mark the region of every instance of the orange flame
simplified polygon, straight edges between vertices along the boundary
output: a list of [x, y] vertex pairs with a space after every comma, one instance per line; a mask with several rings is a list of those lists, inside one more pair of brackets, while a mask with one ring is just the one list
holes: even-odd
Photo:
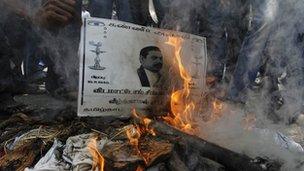
[[138, 118], [140, 120], [140, 124], [144, 127], [139, 127], [141, 135], [142, 134], [146, 132], [150, 133], [151, 135], [156, 136], [156, 134], [153, 128], [150, 128], [150, 123], [151, 125], [152, 120], [137, 113], [135, 107], [134, 109], [133, 107], [132, 112], [133, 117]]
[[194, 134], [195, 131], [193, 127], [193, 120], [192, 115], [195, 109], [195, 105], [194, 103], [190, 98], [190, 84], [192, 80], [191, 76], [190, 75], [186, 70], [182, 63], [181, 54], [182, 45], [183, 39], [179, 38], [170, 37], [167, 43], [175, 48], [175, 54], [174, 52], [175, 59], [177, 63], [179, 71], [179, 73], [183, 81], [183, 89], [173, 92], [171, 96], [171, 111], [172, 113], [167, 116], [162, 118], [167, 122], [167, 123], [181, 130], [190, 134]]
[[136, 170], [137, 171], [144, 171], [143, 167], [142, 166], [138, 166]]
[[97, 170], [100, 171], [104, 171], [104, 167], [105, 161], [104, 157], [102, 156], [97, 147], [97, 142], [96, 138], [92, 138], [89, 140], [88, 147], [89, 151], [92, 156], [93, 161], [92, 168], [93, 171]]
[[135, 125], [133, 125], [131, 126], [126, 129], [126, 133], [131, 145], [135, 146], [137, 149], [138, 145], [139, 139], [141, 137], [141, 133], [139, 128]]
[[214, 100], [212, 106], [213, 104], [213, 112], [216, 113], [221, 113], [223, 109], [223, 103], [219, 100], [216, 99]]
[[139, 145], [139, 140], [142, 134], [140, 128], [136, 125], [131, 125], [133, 126], [129, 126], [126, 130], [126, 133], [130, 143], [135, 149], [137, 153], [137, 154], [141, 156], [145, 163], [147, 163], [147, 160], [142, 155], [138, 145]]
[[[130, 143], [136, 151], [138, 155], [140, 155], [146, 164], [148, 163], [147, 159], [144, 157], [139, 149], [139, 140], [142, 135], [148, 133], [154, 136], [156, 135], [156, 134], [152, 128], [149, 128], [150, 123], [151, 125], [152, 120], [137, 113], [136, 112], [135, 108], [133, 108], [132, 111], [132, 116], [140, 120], [140, 123], [131, 125], [126, 128], [126, 133]], [[136, 169], [138, 170], [142, 170], [144, 169], [140, 166]]]

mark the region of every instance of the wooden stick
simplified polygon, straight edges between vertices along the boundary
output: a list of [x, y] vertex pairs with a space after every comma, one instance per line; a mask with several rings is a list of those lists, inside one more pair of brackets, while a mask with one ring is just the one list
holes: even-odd
[[253, 162], [253, 159], [243, 154], [240, 154], [224, 148], [195, 136], [190, 135], [180, 131], [162, 122], [156, 121], [151, 121], [150, 127], [156, 131], [156, 135], [164, 138], [168, 140], [172, 143], [180, 145], [184, 145], [187, 144], [187, 148], [192, 148], [199, 152], [200, 155], [206, 158], [210, 159], [223, 165], [227, 170], [240, 171], [266, 171], [264, 170], [273, 171], [280, 170], [280, 165], [275, 165], [269, 168], [264, 167], [259, 164]]

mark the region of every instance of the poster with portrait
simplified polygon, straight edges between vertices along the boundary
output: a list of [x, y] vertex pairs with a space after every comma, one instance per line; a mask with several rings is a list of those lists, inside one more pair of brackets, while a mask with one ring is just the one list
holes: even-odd
[[[183, 81], [176, 57], [176, 55], [180, 55], [181, 62], [186, 71], [191, 77], [191, 88], [194, 96], [201, 96], [205, 86], [205, 80], [207, 59], [206, 42], [205, 38], [190, 34], [141, 26], [129, 23], [113, 20], [94, 18], [87, 18], [84, 22], [82, 30], [82, 35], [80, 49], [80, 55], [78, 113], [79, 116], [103, 116], [126, 117], [130, 116], [133, 107], [139, 112], [146, 114], [160, 114], [167, 111], [172, 91], [180, 89], [183, 85]], [[170, 38], [175, 38], [181, 41], [180, 47], [173, 46], [168, 42]]]

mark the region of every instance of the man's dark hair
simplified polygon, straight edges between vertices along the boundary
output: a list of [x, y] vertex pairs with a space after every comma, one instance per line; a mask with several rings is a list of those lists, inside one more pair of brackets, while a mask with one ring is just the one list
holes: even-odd
[[160, 49], [158, 47], [154, 46], [150, 46], [143, 48], [140, 52], [140, 56], [145, 57], [147, 56], [150, 51], [160, 51]]

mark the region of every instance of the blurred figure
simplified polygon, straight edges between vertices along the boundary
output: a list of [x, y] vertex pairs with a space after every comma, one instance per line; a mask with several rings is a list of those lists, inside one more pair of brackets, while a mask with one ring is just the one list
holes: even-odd
[[259, 106], [259, 110], [265, 112], [272, 121], [276, 122], [283, 121], [287, 122], [292, 117], [303, 110], [303, 100], [304, 96], [303, 92], [304, 76], [304, 57], [303, 53], [304, 45], [304, 25], [302, 21], [304, 14], [303, 8], [304, 4], [303, 0], [292, 0], [288, 1], [280, 0], [251, 0], [252, 12], [251, 29], [248, 33], [242, 47], [233, 79], [230, 87], [229, 98], [234, 101], [245, 103], [249, 101], [249, 94], [256, 90], [264, 101]]
[[[48, 71], [46, 87], [49, 92], [54, 93], [58, 90], [67, 89], [71, 89], [77, 91], [77, 72], [78, 60], [77, 55], [79, 40], [81, 21], [81, 1], [67, 0], [47, 0], [39, 1], [3, 0], [1, 5], [7, 13], [2, 13], [3, 24], [1, 24], [4, 36], [9, 44], [8, 51], [14, 51], [12, 52], [23, 51], [17, 55], [18, 66], [20, 65], [20, 61], [25, 61], [26, 74], [30, 74], [31, 70], [36, 70], [32, 67], [37, 67], [27, 64], [39, 64], [41, 60], [40, 59], [36, 60], [35, 55], [44, 56]], [[1, 65], [9, 66], [6, 61], [16, 59], [12, 56], [9, 56], [7, 60], [3, 58]], [[11, 79], [12, 81], [7, 85], [10, 87], [16, 85], [16, 79]], [[21, 19], [18, 21], [12, 20], [12, 16], [16, 16]], [[23, 23], [21, 28], [15, 27], [22, 23]], [[66, 69], [67, 64], [73, 68]], [[25, 35], [29, 35], [26, 40]], [[6, 72], [10, 72], [9, 68]], [[27, 61], [32, 60], [31, 63]], [[30, 27], [24, 27], [28, 25]], [[5, 80], [9, 79], [3, 78]]]
[[[154, 12], [156, 13], [158, 22], [156, 26], [161, 28], [175, 30], [194, 34], [208, 38], [207, 39], [207, 48], [209, 60], [208, 71], [209, 75], [211, 75], [219, 82], [228, 82], [233, 71], [234, 70], [239, 51], [248, 28], [246, 24], [248, 9], [248, 0], [215, 0], [193, 1], [163, 0], [146, 0], [141, 2], [147, 5], [145, 8], [149, 15], [145, 21], [150, 21]], [[151, 11], [150, 1], [153, 1], [155, 9]], [[154, 21], [148, 23], [153, 23]]]
[[88, 1], [83, 1], [82, 8], [82, 23], [84, 19], [84, 18], [91, 17], [91, 15], [88, 8], [90, 7], [88, 7], [89, 3]]
[[112, 18], [113, 8], [113, 4], [115, 3], [118, 20], [129, 22], [134, 22], [134, 20], [131, 11], [131, 5], [129, 1], [130, 0], [91, 0], [89, 4], [89, 12], [90, 12], [92, 17], [96, 17], [103, 18], [111, 19]]
[[[7, 104], [13, 101], [13, 97], [12, 90], [9, 89], [13, 86], [11, 85], [15, 85], [13, 82], [13, 71], [10, 65], [10, 54], [11, 56], [10, 48], [8, 42], [7, 37], [6, 37], [2, 27], [0, 27], [0, 66], [2, 70], [0, 73], [0, 103], [4, 106], [9, 105]], [[0, 112], [2, 107], [1, 108], [0, 106]]]
[[131, 7], [132, 11], [131, 12], [135, 23], [140, 25], [156, 27], [161, 27], [161, 24], [166, 14], [167, 16], [170, 8], [170, 4], [172, 0], [139, 0], [141, 1], [135, 0], [130, 0], [128, 1], [132, 4]]
[[85, 7], [82, 7], [82, 20], [85, 18], [91, 17], [90, 13], [89, 13]]
[[246, 88], [249, 88], [250, 84], [254, 84], [256, 78], [258, 73], [264, 65], [266, 60], [266, 57], [264, 53], [267, 44], [269, 33], [270, 35], [272, 25], [274, 21], [277, 9], [276, 0], [267, 1], [263, 0], [252, 0], [250, 3], [250, 13], [249, 17], [250, 19], [248, 23], [249, 30], [245, 37], [238, 59], [237, 64], [230, 87], [229, 98], [234, 101], [245, 102], [246, 100]]
[[30, 24], [23, 18], [7, 9], [6, 10], [7, 5], [2, 3], [0, 6], [1, 13], [0, 28], [0, 64], [1, 68], [0, 81], [0, 112], [4, 108], [8, 106], [12, 106], [19, 105], [14, 102], [13, 97], [14, 95], [30, 91], [34, 91], [35, 87], [31, 87], [26, 80], [22, 73], [21, 67], [26, 51], [25, 52], [26, 42], [26, 37], [27, 33], [31, 30]]
[[81, 0], [73, 1], [75, 0], [47, 0], [41, 4], [39, 9], [34, 18], [34, 21], [43, 29], [36, 32], [42, 38], [39, 46], [43, 51], [46, 58], [46, 64], [48, 67], [48, 75], [46, 81], [46, 89], [52, 94], [56, 96], [65, 96], [70, 92], [77, 92], [78, 86], [78, 66], [79, 62], [78, 57], [78, 50], [80, 37], [81, 17], [81, 10], [82, 4]]

